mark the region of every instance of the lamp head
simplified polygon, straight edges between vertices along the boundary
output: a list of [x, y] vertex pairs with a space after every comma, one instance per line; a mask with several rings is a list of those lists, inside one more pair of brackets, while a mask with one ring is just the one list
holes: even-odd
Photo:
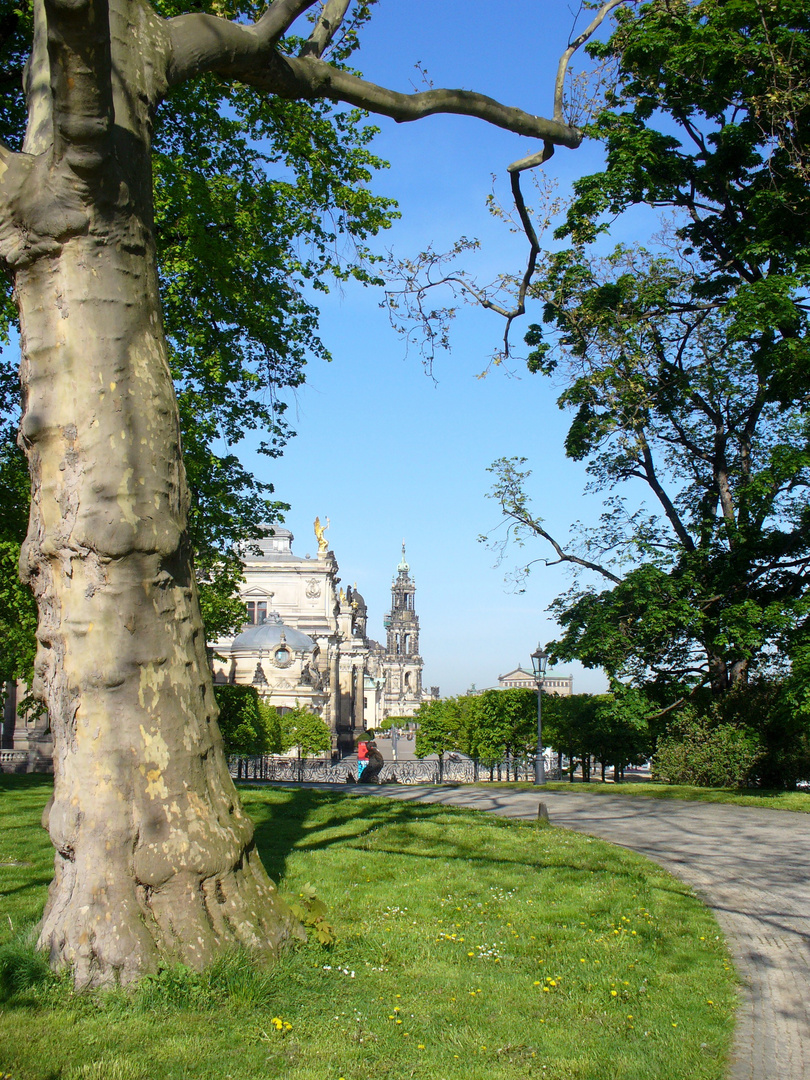
[[548, 654], [542, 649], [540, 644], [538, 643], [537, 649], [531, 654], [531, 658], [534, 676], [537, 681], [541, 681], [545, 674], [548, 660]]

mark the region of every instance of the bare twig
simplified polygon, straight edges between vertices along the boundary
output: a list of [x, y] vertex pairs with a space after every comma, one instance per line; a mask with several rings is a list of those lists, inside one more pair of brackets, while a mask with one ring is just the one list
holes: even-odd
[[570, 61], [575, 52], [592, 36], [602, 23], [610, 11], [627, 0], [607, 0], [599, 9], [589, 25], [568, 47], [562, 55], [559, 61], [555, 83], [553, 118], [562, 122], [563, 112], [563, 96], [565, 79]]

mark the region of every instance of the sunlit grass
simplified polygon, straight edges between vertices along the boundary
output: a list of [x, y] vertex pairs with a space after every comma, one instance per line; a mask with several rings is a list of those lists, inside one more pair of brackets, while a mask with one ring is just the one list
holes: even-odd
[[339, 940], [330, 948], [309, 944], [286, 955], [273, 969], [260, 969], [245, 955], [231, 954], [203, 976], [172, 968], [147, 981], [137, 992], [73, 995], [65, 982], [24, 966], [31, 963], [31, 947], [17, 935], [41, 913], [51, 861], [49, 842], [37, 824], [49, 785], [40, 779], [6, 778], [0, 782], [0, 904], [0, 1069], [24, 1080], [256, 1080], [269, 1077], [296, 1080], [466, 1080], [544, 1077], [560, 1080], [721, 1079], [737, 1000], [734, 977], [716, 922], [685, 886], [642, 857], [577, 834], [445, 807], [397, 803], [338, 791], [243, 789], [243, 798], [257, 826], [257, 842], [266, 866], [293, 898], [311, 881], [328, 907]]

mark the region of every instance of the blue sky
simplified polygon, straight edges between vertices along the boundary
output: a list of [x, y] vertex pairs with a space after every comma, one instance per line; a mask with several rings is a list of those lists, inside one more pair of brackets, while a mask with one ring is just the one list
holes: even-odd
[[[562, 449], [567, 419], [555, 405], [558, 388], [518, 367], [511, 376], [498, 369], [478, 379], [502, 333], [501, 320], [481, 310], [464, 309], [454, 322], [452, 354], [439, 356], [432, 381], [388, 324], [380, 291], [351, 286], [320, 300], [323, 337], [334, 357], [330, 365], [314, 360], [287, 414], [298, 434], [279, 461], [247, 461], [292, 507], [286, 519], [299, 554], [316, 551], [312, 523], [316, 515], [332, 521], [328, 535], [345, 583], [357, 583], [368, 604], [371, 636], [379, 637], [403, 537], [416, 585], [425, 681], [449, 695], [495, 684], [498, 675], [528, 661], [534, 647], [556, 635], [547, 605], [569, 582], [562, 568], [538, 569], [518, 596], [503, 582], [507, 567], [495, 567], [495, 554], [476, 539], [499, 523], [497, 506], [485, 497], [492, 481], [486, 469], [497, 457], [519, 455], [529, 458], [535, 507], [553, 532], [567, 538], [569, 523], [598, 515], [599, 505], [583, 499], [584, 468], [565, 459]], [[566, 5], [539, 0], [514, 0], [498, 6], [478, 0], [417, 0], [406, 5], [383, 0], [363, 34], [363, 47], [354, 61], [366, 78], [403, 91], [422, 87], [417, 61], [436, 85], [474, 89], [541, 115], [549, 115], [556, 60], [566, 46], [574, 15]], [[531, 142], [469, 118], [434, 117], [403, 126], [381, 117], [373, 150], [392, 163], [374, 187], [398, 200], [402, 217], [378, 242], [404, 258], [432, 243], [441, 251], [462, 235], [479, 237], [483, 247], [475, 263], [485, 272], [520, 268], [524, 244], [488, 215], [484, 206], [495, 173], [507, 199], [506, 165], [536, 148]], [[588, 145], [575, 152], [558, 150], [546, 170], [562, 184], [599, 166], [597, 151]], [[557, 671], [574, 674], [576, 691], [600, 691], [607, 685], [602, 674], [566, 664]], [[515, 328], [519, 342], [528, 320]]]

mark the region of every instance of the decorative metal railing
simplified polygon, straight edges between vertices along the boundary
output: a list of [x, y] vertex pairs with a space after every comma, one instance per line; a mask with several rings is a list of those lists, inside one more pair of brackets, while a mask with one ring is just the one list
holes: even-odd
[[[435, 760], [410, 760], [386, 763], [376, 782], [405, 784], [482, 783], [505, 781], [534, 782], [534, 761], [512, 761], [485, 765], [467, 758], [445, 759], [440, 763]], [[342, 784], [356, 782], [356, 761], [343, 761], [334, 764], [323, 760], [278, 759], [270, 757], [231, 757], [228, 762], [233, 779]], [[547, 779], [560, 779], [559, 769], [546, 769]]]

